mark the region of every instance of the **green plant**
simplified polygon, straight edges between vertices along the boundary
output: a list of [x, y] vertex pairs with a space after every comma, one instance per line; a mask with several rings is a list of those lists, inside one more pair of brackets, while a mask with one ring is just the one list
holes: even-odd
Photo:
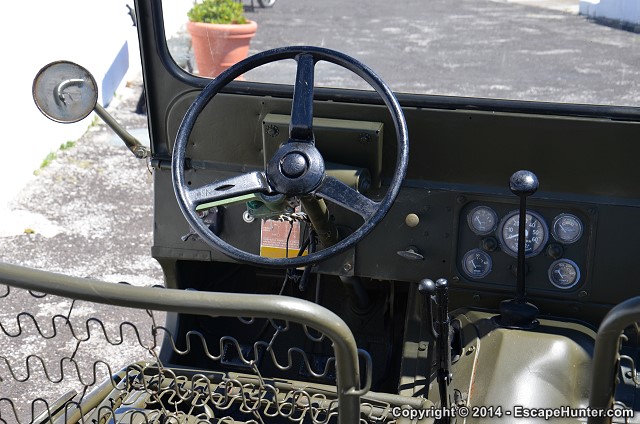
[[65, 151], [63, 150], [67, 150], [75, 146], [75, 141], [67, 141], [66, 143], [62, 143], [60, 146], [60, 150]]
[[42, 170], [51, 164], [57, 157], [57, 156], [56, 152], [51, 151], [53, 152], [49, 152], [42, 162], [39, 169], [34, 171], [34, 175], [39, 175], [40, 171]]
[[226, 24], [244, 24], [248, 22], [244, 15], [244, 11], [242, 3], [237, 2], [233, 0], [204, 0], [199, 3], [195, 3], [191, 10], [187, 14], [190, 21], [195, 22]]
[[[41, 164], [39, 169], [34, 171], [34, 175], [39, 175], [41, 170], [42, 170], [51, 164], [57, 157], [57, 151], [50, 151], [43, 160]], [[61, 144], [58, 151], [64, 151], [73, 148], [77, 142], [71, 140]]]

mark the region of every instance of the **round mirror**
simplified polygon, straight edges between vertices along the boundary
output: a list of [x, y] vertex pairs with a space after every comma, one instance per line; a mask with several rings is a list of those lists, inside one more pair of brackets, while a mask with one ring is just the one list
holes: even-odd
[[98, 95], [97, 86], [94, 78], [85, 68], [72, 62], [66, 61], [57, 61], [49, 64], [42, 68], [35, 77], [32, 90], [35, 103], [39, 109], [45, 116], [54, 121], [64, 123], [73, 123], [81, 120], [90, 114], [96, 106]]

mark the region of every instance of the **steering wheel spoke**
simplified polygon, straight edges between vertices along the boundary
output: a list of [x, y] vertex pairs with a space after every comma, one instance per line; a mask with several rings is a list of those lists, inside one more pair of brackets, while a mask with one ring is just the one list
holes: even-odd
[[195, 189], [191, 189], [187, 191], [187, 196], [190, 203], [195, 206], [205, 203], [228, 199], [248, 194], [260, 192], [267, 194], [271, 193], [272, 191], [268, 183], [264, 172], [258, 171], [232, 177], [214, 182]]
[[301, 54], [295, 57], [298, 63], [292, 105], [291, 119], [289, 129], [289, 141], [308, 142], [312, 142], [314, 138], [312, 127], [313, 121], [314, 70], [315, 60], [311, 54]]
[[340, 206], [358, 214], [366, 221], [370, 219], [379, 208], [380, 204], [366, 197], [354, 189], [335, 178], [328, 176], [323, 181], [321, 185], [313, 192], [318, 196]]

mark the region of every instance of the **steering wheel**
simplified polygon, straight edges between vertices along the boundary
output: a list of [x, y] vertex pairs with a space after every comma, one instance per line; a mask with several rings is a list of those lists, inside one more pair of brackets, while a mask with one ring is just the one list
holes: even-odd
[[[294, 46], [265, 51], [237, 63], [223, 72], [208, 84], [189, 107], [179, 128], [172, 156], [172, 174], [174, 191], [181, 211], [196, 233], [208, 244], [237, 261], [275, 268], [288, 268], [315, 264], [343, 252], [363, 239], [385, 216], [391, 207], [400, 189], [408, 165], [408, 135], [406, 122], [398, 101], [388, 86], [369, 68], [352, 57], [336, 51], [318, 47]], [[265, 171], [252, 172], [216, 181], [197, 188], [188, 187], [185, 181], [185, 153], [189, 138], [198, 117], [204, 108], [219, 91], [237, 77], [259, 66], [284, 59], [296, 59], [297, 71], [294, 89], [288, 142], [282, 145], [268, 162]], [[391, 115], [395, 128], [397, 143], [396, 165], [386, 194], [380, 202], [371, 200], [340, 181], [326, 174], [323, 159], [314, 142], [313, 119], [314, 66], [319, 61], [331, 62], [351, 71], [371, 85], [380, 95]], [[288, 258], [266, 258], [237, 248], [218, 237], [196, 214], [196, 206], [206, 203], [233, 198], [252, 193], [261, 193], [269, 195], [281, 194], [288, 196], [312, 195], [324, 199], [356, 213], [364, 219], [364, 223], [355, 231], [334, 245], [307, 255]]]

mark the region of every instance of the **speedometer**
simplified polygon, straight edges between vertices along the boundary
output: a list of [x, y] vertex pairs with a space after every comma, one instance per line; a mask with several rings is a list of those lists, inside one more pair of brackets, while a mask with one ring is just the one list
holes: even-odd
[[[527, 211], [526, 215], [525, 230], [525, 257], [532, 257], [540, 253], [548, 240], [549, 234], [548, 226], [544, 220], [538, 213], [531, 211]], [[513, 211], [504, 217], [501, 222], [499, 228], [499, 240], [503, 250], [510, 255], [516, 257], [518, 250], [519, 228], [519, 211]]]

